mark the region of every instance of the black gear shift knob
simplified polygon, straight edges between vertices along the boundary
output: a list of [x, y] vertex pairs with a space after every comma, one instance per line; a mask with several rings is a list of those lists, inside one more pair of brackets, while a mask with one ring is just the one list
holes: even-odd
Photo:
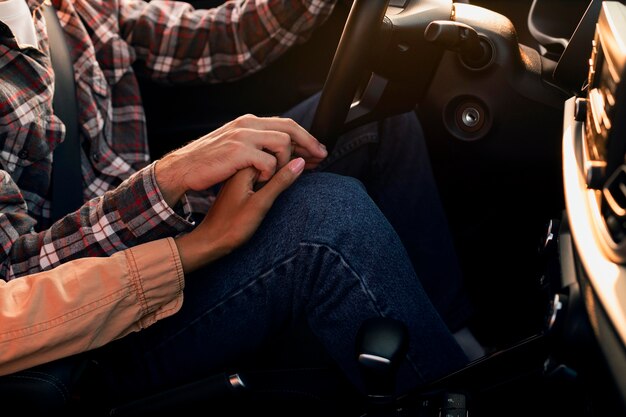
[[358, 362], [360, 367], [367, 395], [373, 403], [384, 404], [393, 401], [395, 393], [396, 370], [406, 352], [408, 343], [408, 333], [405, 324], [395, 319], [380, 317], [365, 320], [359, 331], [356, 345]]

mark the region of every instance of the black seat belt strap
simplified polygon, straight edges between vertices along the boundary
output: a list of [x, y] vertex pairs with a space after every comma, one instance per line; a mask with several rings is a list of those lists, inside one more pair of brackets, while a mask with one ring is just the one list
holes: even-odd
[[81, 152], [79, 135], [76, 92], [72, 61], [60, 22], [53, 7], [48, 5], [44, 4], [43, 13], [45, 17], [49, 39], [51, 59], [55, 77], [55, 92], [53, 98], [53, 107], [55, 114], [64, 122], [66, 129], [65, 141], [55, 148], [53, 156], [52, 181], [52, 220], [55, 221], [80, 207], [83, 203], [83, 191], [81, 167]]

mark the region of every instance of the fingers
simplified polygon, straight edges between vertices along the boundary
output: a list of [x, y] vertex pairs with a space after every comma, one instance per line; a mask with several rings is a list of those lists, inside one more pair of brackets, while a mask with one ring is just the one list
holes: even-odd
[[255, 205], [260, 212], [264, 215], [270, 208], [280, 193], [293, 184], [303, 171], [305, 167], [305, 162], [303, 158], [299, 157], [292, 160], [282, 168], [260, 189], [252, 196]]
[[[250, 157], [249, 164], [259, 171], [259, 176], [258, 180], [262, 182], [269, 180], [275, 173], [278, 166], [280, 166], [279, 161], [279, 156], [276, 154], [271, 154], [258, 148], [250, 153]], [[281, 159], [285, 159], [285, 153], [281, 153]], [[287, 163], [284, 160], [283, 165]]]
[[317, 158], [313, 159], [305, 159], [306, 163], [305, 165], [305, 169], [310, 170], [316, 168], [320, 163], [323, 159]]
[[306, 170], [314, 168], [326, 157], [327, 153], [323, 146], [304, 129], [291, 119], [277, 118], [261, 118], [247, 114], [202, 137], [166, 155], [157, 166], [157, 181], [169, 205], [173, 205], [189, 190], [204, 190], [229, 178], [238, 171], [248, 167], [254, 167], [260, 172], [258, 182], [268, 182], [277, 171], [288, 164], [295, 155], [304, 157]]
[[299, 145], [294, 142], [292, 150], [294, 156], [295, 155], [303, 157], [307, 162], [312, 161], [320, 161], [326, 158], [327, 152], [325, 145], [319, 143], [319, 147], [323, 148], [322, 156], [320, 156], [320, 153], [314, 153], [308, 148]]
[[231, 200], [244, 201], [252, 194], [255, 183], [259, 180], [260, 172], [254, 167], [249, 167], [237, 171], [229, 180], [225, 182], [220, 191], [220, 193], [228, 196]]
[[279, 168], [287, 164], [292, 158], [293, 147], [291, 137], [287, 133], [275, 131], [256, 131], [255, 134], [250, 137], [257, 143], [256, 147], [267, 151], [276, 158], [276, 166]]
[[327, 155], [327, 151], [324, 145], [322, 144], [300, 125], [291, 119], [278, 117], [258, 117], [250, 115], [246, 115], [237, 119], [232, 123], [241, 127], [270, 131], [282, 132], [289, 135], [290, 140], [294, 145], [294, 150], [296, 154], [305, 158], [319, 158], [324, 159]]

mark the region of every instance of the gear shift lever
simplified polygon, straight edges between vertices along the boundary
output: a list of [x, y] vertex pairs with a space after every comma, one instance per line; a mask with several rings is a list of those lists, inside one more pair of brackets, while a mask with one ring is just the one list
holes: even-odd
[[368, 398], [372, 407], [373, 415], [383, 415], [391, 410], [395, 396], [397, 367], [407, 351], [408, 333], [404, 324], [396, 319], [377, 317], [365, 321], [361, 327], [357, 337], [357, 348], [358, 361]]

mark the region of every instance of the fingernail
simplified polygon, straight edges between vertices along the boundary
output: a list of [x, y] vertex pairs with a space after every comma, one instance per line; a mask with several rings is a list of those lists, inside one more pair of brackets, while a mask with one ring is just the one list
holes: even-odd
[[298, 174], [302, 172], [304, 168], [305, 164], [305, 162], [303, 158], [299, 157], [294, 159], [289, 162], [289, 167], [290, 171], [296, 174]]
[[325, 145], [321, 143], [319, 143], [319, 149], [325, 154], [327, 154], [327, 149]]

